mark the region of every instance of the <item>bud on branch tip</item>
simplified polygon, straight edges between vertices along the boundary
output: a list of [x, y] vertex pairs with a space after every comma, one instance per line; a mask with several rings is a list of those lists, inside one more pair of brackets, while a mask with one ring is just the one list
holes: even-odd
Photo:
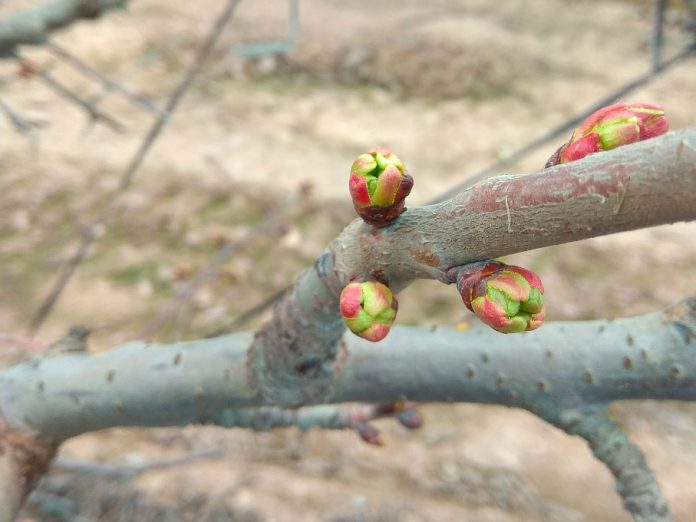
[[493, 261], [462, 268], [457, 275], [457, 287], [465, 305], [485, 323], [497, 331], [504, 333], [513, 333], [534, 330], [542, 324], [545, 316], [544, 297], [544, 288], [539, 276], [523, 268]]
[[353, 203], [356, 211], [363, 220], [372, 225], [382, 227], [389, 225], [405, 210], [404, 201], [413, 186], [413, 179], [406, 171], [404, 166], [400, 159], [389, 150], [381, 147], [377, 147], [359, 156], [353, 163], [349, 182], [349, 187]]
[[394, 321], [398, 307], [397, 301], [390, 289], [384, 284], [373, 281], [351, 282], [343, 290], [340, 296], [340, 308], [343, 319], [349, 329], [357, 335], [369, 341], [376, 342], [382, 340], [388, 333]]
[[617, 103], [600, 109], [591, 115], [575, 130], [568, 143], [562, 145], [546, 163], [546, 167], [578, 160], [592, 153], [609, 150], [625, 145], [655, 137], [666, 133], [670, 127], [663, 108], [656, 105], [640, 103], [633, 104]]

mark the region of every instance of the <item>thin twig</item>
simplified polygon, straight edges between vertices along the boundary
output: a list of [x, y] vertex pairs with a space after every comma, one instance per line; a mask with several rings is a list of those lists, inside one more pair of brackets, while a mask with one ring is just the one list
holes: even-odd
[[115, 131], [121, 133], [125, 131], [126, 127], [115, 118], [102, 111], [97, 105], [82, 97], [54, 78], [49, 72], [42, 70], [38, 70], [37, 74], [42, 81], [57, 94], [78, 106], [87, 113], [91, 121], [101, 121]]
[[482, 170], [466, 179], [432, 200], [427, 204], [436, 204], [447, 200], [464, 190], [514, 164], [527, 156], [541, 146], [569, 132], [590, 114], [656, 79], [670, 68], [692, 55], [696, 50], [696, 44], [691, 44], [673, 57], [663, 62], [657, 70], [652, 70], [637, 77], [604, 96], [579, 113], [537, 138], [526, 144]]
[[117, 465], [91, 461], [63, 456], [59, 456], [54, 462], [53, 468], [76, 473], [99, 475], [117, 479], [129, 479], [146, 472], [165, 469], [188, 464], [202, 460], [222, 458], [226, 452], [221, 449], [213, 449], [204, 451], [196, 452], [173, 458], [156, 460], [135, 464]]
[[16, 130], [28, 140], [31, 146], [36, 146], [36, 137], [33, 131], [31, 124], [15, 111], [5, 102], [0, 97], [0, 109], [6, 116]]
[[238, 254], [246, 248], [257, 238], [263, 236], [270, 237], [280, 234], [284, 229], [290, 213], [303, 198], [301, 194], [291, 198], [283, 204], [274, 208], [240, 238], [236, 241], [224, 243], [207, 266], [200, 270], [192, 279], [182, 286], [179, 291], [141, 331], [138, 335], [137, 339], [149, 338], [186, 302], [190, 300], [199, 288], [217, 277], [223, 265], [233, 256]]
[[664, 41], [664, 28], [665, 12], [668, 4], [668, 0], [657, 0], [655, 9], [655, 13], [653, 23], [652, 39], [651, 43], [652, 59], [652, 70], [657, 71], [661, 69], [662, 56], [662, 52]]
[[26, 350], [34, 352], [42, 352], [49, 344], [29, 338], [10, 334], [0, 333], [0, 344], [11, 344], [19, 346]]
[[594, 455], [609, 468], [616, 481], [616, 488], [622, 499], [624, 506], [636, 521], [655, 522], [669, 522], [673, 520], [669, 513], [668, 505], [660, 490], [659, 485], [639, 448], [633, 444], [622, 429], [608, 417], [605, 406], [569, 410], [560, 410], [554, 407], [537, 409], [539, 416], [572, 435], [580, 436], [587, 441]]
[[238, 329], [243, 326], [255, 317], [259, 315], [272, 306], [276, 302], [281, 299], [290, 288], [290, 285], [283, 288], [272, 294], [262, 301], [258, 303], [228, 323], [211, 332], [204, 337], [210, 338], [219, 336], [236, 331]]
[[72, 256], [64, 263], [54, 284], [33, 318], [30, 325], [30, 331], [32, 335], [36, 333], [53, 309], [60, 296], [97, 237], [95, 233], [97, 226], [103, 227], [114, 212], [117, 201], [128, 189], [150, 150], [184, 95], [189, 88], [216, 44], [224, 29], [228, 24], [240, 0], [228, 0], [227, 4], [222, 13], [218, 16], [197, 55], [170, 96], [165, 106], [164, 111], [156, 120], [146, 135], [140, 146], [126, 168], [117, 186], [112, 193], [109, 200], [104, 206], [102, 211], [92, 225], [83, 236]]
[[[331, 405], [311, 406], [295, 410], [271, 407], [248, 408], [224, 412], [216, 421], [228, 427], [239, 427], [248, 428], [258, 431], [267, 431], [273, 428], [297, 426], [304, 431], [314, 427], [335, 430], [357, 429], [362, 425], [381, 418], [396, 418], [407, 428], [412, 429], [420, 427], [420, 422], [413, 423], [408, 415], [413, 415], [422, 404], [396, 401], [373, 404], [361, 404], [350, 406]], [[202, 451], [193, 452], [177, 457], [132, 464], [117, 465], [63, 456], [59, 456], [53, 463], [53, 468], [76, 473], [98, 475], [118, 479], [129, 479], [144, 473], [193, 463], [202, 460], [223, 458], [229, 450], [219, 449], [210, 449]]]
[[62, 47], [52, 42], [48, 42], [45, 46], [57, 56], [77, 70], [100, 83], [108, 91], [112, 91], [121, 95], [134, 105], [157, 115], [162, 115], [162, 111], [157, 107], [147, 98], [131, 91], [119, 83], [107, 77], [97, 70]]

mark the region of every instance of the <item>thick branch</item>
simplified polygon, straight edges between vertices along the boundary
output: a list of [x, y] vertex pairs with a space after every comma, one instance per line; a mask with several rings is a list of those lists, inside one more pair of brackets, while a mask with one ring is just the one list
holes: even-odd
[[[402, 401], [462, 401], [520, 406], [533, 411], [550, 405], [568, 410], [623, 399], [663, 399], [696, 400], [696, 298], [661, 313], [613, 321], [553, 322], [534, 332], [507, 336], [485, 329], [458, 330], [409, 327], [395, 328], [386, 339], [375, 346], [351, 335], [346, 338], [347, 353], [331, 389], [313, 401], [319, 403]], [[96, 355], [80, 354], [50, 357], [0, 371], [0, 415], [14, 428], [36, 432], [58, 442], [81, 433], [116, 426], [175, 426], [229, 418], [229, 411], [263, 405], [263, 400], [249, 384], [245, 352], [253, 336], [245, 332], [217, 338], [166, 345], [133, 342]]]
[[442, 204], [410, 209], [390, 227], [377, 230], [357, 220], [347, 227], [312, 268], [302, 274], [293, 289], [276, 306], [274, 316], [257, 335], [250, 358], [255, 370], [255, 385], [269, 402], [291, 406], [311, 402], [331, 385], [343, 326], [339, 313], [338, 296], [349, 280], [356, 278], [369, 278], [387, 282], [396, 292], [418, 277], [450, 282], [446, 272], [451, 267], [528, 250], [617, 232], [696, 218], [696, 126], [641, 143], [590, 156], [584, 160], [521, 176], [501, 176], [481, 183]]
[[129, 0], [53, 0], [44, 4], [36, 6], [0, 21], [0, 57], [12, 56], [17, 46], [24, 44], [40, 44], [48, 38], [51, 32], [65, 27], [81, 19], [95, 19], [105, 12], [112, 9], [125, 7]]

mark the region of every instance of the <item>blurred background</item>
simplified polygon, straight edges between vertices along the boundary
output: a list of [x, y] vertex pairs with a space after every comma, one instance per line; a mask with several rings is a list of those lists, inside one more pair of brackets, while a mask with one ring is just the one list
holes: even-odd
[[[221, 0], [133, 0], [127, 8], [55, 33], [49, 46], [19, 48], [20, 58], [0, 61], [0, 365], [12, 365], [34, 355], [77, 323], [93, 328], [90, 348], [100, 351], [139, 336], [165, 342], [256, 328], [269, 314], [267, 306], [354, 216], [347, 190], [348, 169], [356, 154], [380, 144], [400, 155], [416, 180], [409, 206], [427, 203], [570, 118], [610, 92], [653, 69], [655, 2], [619, 0], [407, 1], [270, 0], [241, 2], [203, 68], [128, 184], [123, 183], [127, 167], [226, 3]], [[22, 516], [27, 520], [146, 521], [563, 521], [627, 521], [608, 471], [592, 457], [584, 442], [565, 435], [524, 411], [477, 405], [426, 405], [424, 428], [411, 433], [389, 419], [376, 423], [388, 438], [385, 448], [368, 447], [354, 433], [286, 430], [263, 433], [203, 427], [146, 430], [120, 429], [77, 437], [60, 450], [65, 463], [103, 463], [123, 467], [120, 474], [93, 466], [78, 473], [58, 466], [43, 482]], [[644, 314], [696, 294], [696, 224], [680, 224], [604, 237], [512, 256], [509, 261], [537, 271], [545, 282], [549, 319], [583, 319]], [[696, 410], [692, 404], [645, 402], [613, 405], [612, 413], [645, 452], [678, 521], [693, 521], [696, 504]], [[696, 63], [693, 53], [621, 99], [662, 104], [675, 130], [696, 124]], [[467, 325], [471, 319], [453, 288], [421, 280], [401, 295], [399, 324]], [[666, 61], [694, 42], [694, 6], [674, 0], [663, 11], [661, 56]], [[85, 235], [95, 238], [53, 308], [38, 321], [37, 315], [60, 271]], [[496, 173], [524, 173], [540, 169], [549, 155], [571, 134], [569, 129]], [[0, 1], [0, 21], [41, 2]]]

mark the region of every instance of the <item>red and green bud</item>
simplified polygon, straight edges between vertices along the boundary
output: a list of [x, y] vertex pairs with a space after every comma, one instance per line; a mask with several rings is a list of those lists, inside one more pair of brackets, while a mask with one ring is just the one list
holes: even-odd
[[390, 289], [384, 284], [373, 281], [349, 283], [343, 290], [340, 297], [340, 310], [347, 327], [355, 334], [369, 341], [376, 342], [382, 340], [388, 333], [394, 321], [398, 307], [397, 301]]
[[402, 161], [386, 148], [378, 147], [358, 156], [352, 165], [349, 183], [349, 187], [354, 206], [360, 217], [368, 223], [378, 227], [384, 227], [393, 222], [399, 215], [405, 211], [404, 202], [413, 185], [413, 179], [406, 171]]
[[424, 421], [423, 417], [419, 411], [415, 408], [409, 408], [401, 411], [396, 414], [397, 419], [401, 425], [408, 429], [417, 429], [423, 426]]
[[509, 265], [495, 261], [491, 261], [462, 269], [457, 276], [457, 286], [464, 304], [480, 318], [483, 322], [502, 333], [513, 333], [534, 330], [542, 324], [545, 316], [543, 285], [538, 275], [523, 268]]
[[379, 446], [383, 446], [385, 442], [380, 431], [373, 425], [369, 423], [362, 423], [355, 426], [355, 428], [362, 440], [372, 445]]
[[660, 106], [648, 104], [633, 104], [617, 103], [601, 109], [592, 114], [576, 129], [568, 143], [561, 146], [547, 162], [546, 167], [578, 160], [592, 153], [609, 150], [625, 145], [655, 137], [668, 132], [669, 124], [664, 111]]

